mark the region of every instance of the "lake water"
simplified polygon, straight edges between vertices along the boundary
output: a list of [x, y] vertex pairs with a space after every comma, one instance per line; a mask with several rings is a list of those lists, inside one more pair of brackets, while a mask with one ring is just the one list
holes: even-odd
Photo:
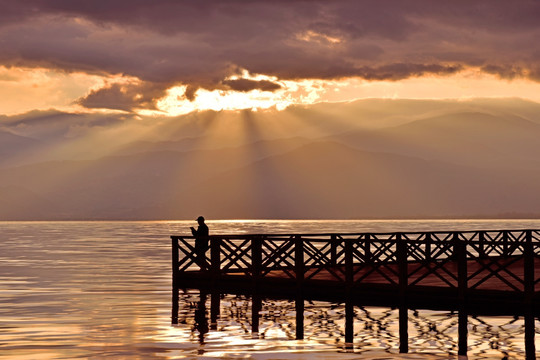
[[[202, 335], [200, 321], [196, 321], [195, 314], [203, 305], [210, 309], [210, 297], [202, 305], [198, 291], [190, 291], [180, 296], [179, 326], [171, 326], [171, 282], [170, 235], [189, 234], [189, 226], [197, 226], [195, 221], [164, 221], [160, 222], [0, 222], [0, 359], [103, 359], [209, 359], [213, 358], [236, 359], [448, 359], [457, 357], [457, 314], [431, 311], [409, 311], [409, 355], [398, 355], [398, 310], [372, 307], [355, 308], [355, 342], [353, 351], [344, 349], [344, 305], [323, 302], [306, 302], [305, 341], [294, 341], [294, 304], [287, 301], [263, 301], [259, 334], [252, 336], [250, 329], [250, 298], [223, 294], [217, 328]], [[262, 233], [375, 232], [449, 230], [540, 229], [540, 220], [446, 221], [207, 221], [212, 234]], [[469, 359], [524, 358], [524, 331], [522, 318], [498, 317], [469, 318]]]

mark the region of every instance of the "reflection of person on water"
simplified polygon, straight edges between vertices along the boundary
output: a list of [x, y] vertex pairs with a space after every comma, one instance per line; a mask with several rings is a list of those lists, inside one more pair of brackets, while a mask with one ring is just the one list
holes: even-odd
[[201, 293], [197, 308], [195, 310], [195, 328], [199, 333], [199, 340], [200, 344], [204, 344], [204, 340], [205, 334], [207, 334], [209, 330], [208, 321], [206, 314], [206, 294]]
[[195, 238], [195, 251], [197, 260], [196, 260], [201, 269], [206, 269], [207, 267], [205, 254], [209, 247], [209, 227], [205, 224], [205, 220], [203, 216], [200, 216], [196, 219], [199, 225], [197, 229], [190, 227], [192, 233]]

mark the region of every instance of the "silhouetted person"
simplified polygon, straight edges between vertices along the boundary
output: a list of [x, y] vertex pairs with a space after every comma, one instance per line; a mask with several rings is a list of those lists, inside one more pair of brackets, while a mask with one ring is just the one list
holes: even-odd
[[209, 247], [209, 229], [205, 222], [204, 216], [200, 216], [196, 219], [199, 225], [197, 229], [190, 227], [192, 233], [195, 238], [195, 249], [197, 262], [201, 269], [205, 270], [207, 267], [205, 254]]

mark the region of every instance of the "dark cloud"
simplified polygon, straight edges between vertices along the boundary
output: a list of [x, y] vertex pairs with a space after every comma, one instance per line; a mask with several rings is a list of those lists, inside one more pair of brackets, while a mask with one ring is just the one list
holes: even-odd
[[225, 80], [221, 82], [232, 90], [244, 92], [248, 92], [257, 89], [264, 91], [269, 91], [271, 92], [279, 89], [282, 87], [280, 84], [266, 80], [259, 80], [261, 81], [239, 78], [241, 79]]
[[188, 100], [193, 101], [195, 98], [196, 91], [199, 89], [197, 87], [192, 85], [188, 85], [185, 91], [184, 95]]
[[91, 107], [110, 107], [127, 110], [151, 105], [156, 96], [171, 84], [188, 84], [186, 98], [192, 99], [197, 88], [212, 89], [226, 87], [240, 91], [249, 91], [256, 88], [271, 91], [277, 89], [277, 84], [258, 82], [247, 79], [225, 80], [240, 69], [275, 76], [280, 80], [310, 78], [327, 79], [357, 76], [370, 80], [394, 80], [426, 74], [451, 74], [468, 66], [476, 66], [507, 79], [526, 77], [537, 81], [540, 58], [540, 2], [529, 0], [515, 2], [495, 0], [463, 1], [402, 0], [380, 1], [345, 0], [333, 1], [265, 1], [97, 0], [89, 2], [66, 0], [34, 0], [18, 1], [0, 0], [0, 64], [8, 65], [45, 67], [99, 74], [123, 74], [138, 78], [152, 93], [142, 99], [137, 96], [141, 89], [112, 86], [92, 93], [80, 100], [81, 104]]
[[517, 78], [526, 76], [525, 70], [522, 67], [513, 65], [504, 66], [489, 64], [482, 67], [482, 69], [484, 72], [497, 75], [502, 78], [511, 80]]
[[536, 81], [540, 81], [540, 64], [533, 66], [526, 67], [518, 65], [496, 65], [490, 64], [482, 67], [482, 69], [484, 72], [496, 75], [503, 79], [512, 80], [518, 78], [528, 78]]
[[396, 63], [375, 68], [367, 67], [359, 69], [360, 76], [368, 80], [399, 80], [415, 76], [421, 76], [426, 74], [449, 75], [458, 72], [463, 69], [463, 66], [457, 65], [446, 66], [437, 64], [414, 64]]
[[88, 108], [101, 108], [114, 109], [128, 111], [138, 108], [155, 109], [154, 101], [165, 95], [165, 90], [168, 86], [164, 84], [147, 83], [122, 85], [123, 84], [115, 84], [99, 89], [91, 91], [88, 95], [78, 99], [77, 103]]

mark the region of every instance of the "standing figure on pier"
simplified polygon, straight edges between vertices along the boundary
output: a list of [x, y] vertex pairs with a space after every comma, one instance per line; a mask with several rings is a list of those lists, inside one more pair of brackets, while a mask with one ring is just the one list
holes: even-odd
[[202, 270], [206, 270], [207, 268], [206, 258], [205, 254], [209, 247], [209, 227], [205, 224], [205, 220], [203, 216], [200, 216], [196, 219], [199, 225], [197, 229], [190, 227], [192, 233], [195, 238], [195, 244], [196, 260], [198, 264]]

